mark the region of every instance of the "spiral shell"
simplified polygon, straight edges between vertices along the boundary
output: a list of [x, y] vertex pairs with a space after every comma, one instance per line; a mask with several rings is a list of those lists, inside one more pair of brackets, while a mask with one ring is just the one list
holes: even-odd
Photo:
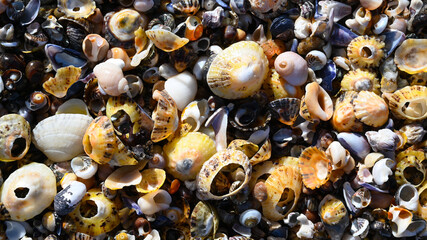
[[422, 120], [427, 118], [427, 87], [423, 86], [416, 85], [412, 86], [407, 86], [395, 92], [386, 98], [389, 100], [389, 107], [395, 117], [402, 119], [406, 119], [414, 121]]
[[270, 69], [270, 70], [267, 77], [264, 81], [262, 87], [262, 91], [263, 89], [266, 93], [270, 101], [277, 100], [277, 99], [289, 97], [294, 98], [301, 98], [303, 94], [303, 90], [299, 87], [293, 86], [289, 84], [279, 75], [275, 69]]
[[268, 73], [268, 61], [261, 47], [256, 42], [250, 41], [242, 41], [233, 44], [218, 54], [214, 59], [207, 74], [207, 83], [215, 95], [228, 99], [238, 99], [247, 97], [251, 95], [261, 88], [261, 86]]
[[175, 132], [178, 126], [179, 120], [178, 112], [177, 107], [173, 99], [169, 95], [166, 91], [155, 90], [153, 93], [153, 99], [158, 101], [157, 106], [153, 113], [152, 118], [154, 121], [154, 125], [153, 130], [151, 134], [151, 140], [154, 142], [158, 142], [168, 137]]
[[365, 124], [370, 126], [377, 127], [381, 126], [387, 122], [389, 113], [388, 107], [385, 101], [380, 97], [373, 92], [365, 91], [361, 91], [353, 101], [355, 113], [356, 118]]
[[293, 86], [299, 86], [303, 85], [306, 81], [308, 76], [308, 64], [306, 60], [296, 53], [291, 51], [286, 52], [282, 53], [276, 58], [274, 63], [275, 69], [286, 82]]
[[385, 43], [374, 37], [362, 36], [353, 39], [350, 43], [347, 48], [347, 54], [350, 61], [351, 62], [356, 65], [363, 68], [372, 67], [378, 67], [384, 55], [383, 47], [385, 47]]
[[307, 188], [314, 189], [318, 188], [324, 184], [328, 181], [331, 174], [332, 169], [332, 165], [331, 160], [327, 158], [325, 152], [321, 150], [316, 147], [309, 147], [304, 150], [301, 154], [299, 161], [299, 166], [302, 178], [304, 184]]
[[427, 72], [427, 39], [406, 39], [396, 50], [394, 60], [398, 68], [402, 71], [404, 71], [410, 74], [414, 74], [418, 73]]
[[67, 91], [71, 86], [73, 84], [78, 81], [81, 74], [81, 68], [72, 66], [67, 66], [69, 67], [58, 68], [55, 77], [50, 77], [47, 81], [43, 83], [43, 87], [45, 91], [55, 96], [55, 97], [62, 98], [66, 96], [67, 92]]
[[20, 160], [25, 156], [29, 149], [31, 141], [31, 128], [28, 122], [22, 116], [15, 114], [8, 114], [0, 117], [0, 161], [9, 161]]
[[422, 162], [426, 159], [422, 151], [417, 151], [407, 150], [400, 153], [396, 156], [397, 163], [395, 172], [396, 182], [401, 185], [408, 183], [413, 185], [416, 187], [420, 186], [424, 181], [426, 177], [426, 171], [425, 167]]

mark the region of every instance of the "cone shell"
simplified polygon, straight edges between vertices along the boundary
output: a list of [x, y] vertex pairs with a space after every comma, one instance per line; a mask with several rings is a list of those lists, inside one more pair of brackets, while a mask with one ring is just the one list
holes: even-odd
[[347, 47], [347, 52], [348, 58], [350, 62], [362, 68], [374, 67], [378, 67], [384, 55], [383, 47], [385, 47], [385, 43], [378, 39], [379, 38], [364, 36], [360, 36], [353, 39]]
[[171, 52], [176, 50], [182, 47], [188, 43], [189, 39], [185, 38], [181, 38], [175, 34], [170, 31], [162, 29], [151, 29], [144, 32], [146, 33], [146, 34], [149, 39], [154, 43], [156, 47], [166, 52]]
[[157, 106], [153, 113], [152, 118], [154, 121], [154, 125], [153, 130], [151, 134], [151, 140], [154, 142], [158, 142], [168, 137], [174, 133], [178, 127], [179, 119], [177, 107], [174, 101], [165, 90], [159, 91], [155, 90], [153, 94], [153, 99], [158, 101]]
[[183, 181], [195, 179], [202, 166], [210, 157], [216, 153], [216, 148], [215, 143], [208, 135], [198, 132], [191, 132], [184, 136], [176, 138], [172, 141], [165, 145], [163, 149], [166, 160], [166, 172]]
[[50, 77], [47, 81], [43, 83], [43, 87], [45, 91], [55, 96], [55, 97], [62, 98], [66, 96], [67, 92], [67, 91], [71, 86], [74, 83], [78, 81], [81, 74], [81, 68], [72, 66], [68, 66], [68, 67], [59, 68], [56, 73], [55, 77], [54, 78]]
[[353, 99], [357, 96], [357, 92], [352, 91], [345, 92], [337, 99], [333, 116], [331, 122], [334, 128], [335, 129], [340, 132], [361, 132], [363, 129], [363, 124], [356, 118], [353, 105], [352, 103]]
[[247, 97], [253, 94], [260, 89], [262, 84], [268, 73], [268, 61], [261, 47], [256, 42], [250, 41], [242, 41], [233, 44], [218, 54], [214, 59], [207, 74], [207, 83], [215, 95], [228, 99], [239, 99]]
[[299, 158], [299, 164], [300, 172], [302, 176], [303, 182], [306, 187], [313, 190], [320, 187], [328, 181], [331, 174], [332, 168], [331, 160], [327, 158], [325, 152], [321, 150], [316, 147], [309, 147], [304, 150]]
[[31, 141], [31, 128], [29, 123], [25, 119], [25, 118], [17, 114], [8, 114], [0, 117], [0, 161], [9, 161], [20, 160], [25, 156], [29, 149]]
[[373, 92], [365, 91], [361, 91], [353, 101], [355, 113], [356, 118], [365, 124], [374, 127], [378, 127], [384, 125], [388, 120], [389, 116], [389, 112], [388, 107], [385, 101], [380, 97]]
[[113, 126], [110, 120], [105, 116], [100, 116], [93, 120], [87, 129], [83, 138], [83, 142], [84, 150], [86, 154], [99, 164], [104, 164], [109, 162], [117, 150], [117, 138], [114, 132]]
[[427, 72], [427, 39], [406, 39], [396, 50], [394, 60], [398, 68], [402, 71], [404, 71], [410, 74], [414, 74], [418, 73]]
[[424, 153], [421, 151], [405, 150], [407, 151], [400, 152], [396, 157], [397, 162], [395, 174], [396, 182], [401, 185], [408, 183], [413, 185], [416, 187], [420, 186], [424, 181], [426, 177], [426, 169], [422, 163], [425, 159]]
[[377, 93], [379, 93], [379, 91], [380, 85], [375, 73], [365, 70], [359, 69], [355, 69], [357, 70], [350, 71], [346, 74], [344, 76], [341, 82], [341, 90], [346, 91], [360, 91], [364, 90], [369, 91], [373, 91]]
[[393, 93], [391, 96], [387, 97], [389, 101], [389, 105], [390, 109], [395, 116], [401, 119], [406, 119], [414, 121], [418, 121], [427, 118], [427, 87], [423, 86], [416, 85], [412, 86], [407, 86]]
[[[280, 166], [274, 170], [264, 183], [267, 189], [267, 198], [263, 203], [262, 201], [263, 215], [268, 219], [274, 221], [278, 221], [284, 219], [288, 213], [292, 212], [296, 206], [300, 196], [302, 189], [302, 181], [301, 176], [296, 165], [283, 165], [285, 166]], [[282, 214], [277, 211], [276, 205], [282, 207], [290, 204], [290, 207], [286, 207], [286, 212]]]
[[161, 188], [164, 183], [166, 179], [166, 172], [162, 169], [153, 168], [149, 168], [141, 172], [142, 179], [138, 185], [136, 185], [136, 188], [138, 192], [143, 193], [149, 193], [157, 190]]
[[[212, 156], [209, 160], [204, 163], [196, 179], [197, 185], [197, 191], [199, 199], [206, 200], [218, 200], [235, 195], [247, 185], [251, 177], [252, 167], [247, 156], [242, 152], [238, 150], [229, 150], [229, 149], [217, 153]], [[216, 176], [216, 175], [220, 173], [221, 169], [225, 168], [230, 165], [238, 165], [242, 167], [245, 174], [245, 178], [241, 183], [235, 190], [221, 196], [214, 195], [211, 191], [211, 186]]]

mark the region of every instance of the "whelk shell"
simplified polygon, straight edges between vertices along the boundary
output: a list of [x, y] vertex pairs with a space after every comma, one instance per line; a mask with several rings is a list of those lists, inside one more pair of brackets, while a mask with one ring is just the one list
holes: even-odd
[[31, 141], [31, 128], [28, 122], [22, 116], [15, 114], [8, 114], [0, 117], [0, 133], [1, 131], [0, 140], [0, 161], [12, 161], [21, 159], [25, 156], [29, 149]]

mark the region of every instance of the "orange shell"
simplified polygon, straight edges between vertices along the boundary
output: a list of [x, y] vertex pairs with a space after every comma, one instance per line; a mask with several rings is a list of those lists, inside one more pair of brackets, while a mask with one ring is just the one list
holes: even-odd
[[304, 150], [301, 154], [299, 160], [299, 164], [300, 172], [302, 176], [304, 185], [308, 188], [313, 190], [320, 187], [328, 181], [331, 174], [332, 167], [331, 160], [327, 158], [325, 152], [321, 150], [316, 147], [309, 147]]
[[149, 193], [157, 190], [162, 186], [166, 179], [166, 172], [162, 169], [153, 168], [149, 168], [141, 172], [142, 178], [141, 182], [137, 185], [136, 186], [137, 191], [141, 193]]
[[274, 67], [274, 62], [277, 56], [286, 51], [286, 49], [285, 45], [282, 41], [278, 39], [272, 40], [271, 39], [264, 42], [260, 43], [261, 48], [264, 50], [264, 53], [267, 57], [269, 63], [269, 67], [272, 68]]
[[365, 124], [374, 127], [378, 127], [384, 125], [388, 121], [389, 111], [388, 107], [385, 101], [380, 97], [373, 92], [365, 91], [361, 91], [353, 101], [355, 113], [356, 118]]
[[356, 92], [351, 91], [347, 91], [339, 97], [339, 98], [336, 102], [334, 113], [331, 122], [334, 128], [335, 129], [340, 132], [359, 132], [363, 131], [363, 124], [356, 118], [353, 105], [351, 102], [353, 98], [357, 96]]
[[86, 154], [99, 164], [104, 164], [109, 162], [112, 158], [114, 154], [117, 150], [117, 138], [115, 134], [113, 126], [111, 122], [108, 117], [104, 116], [100, 116], [93, 120], [86, 131], [83, 140], [83, 144], [84, 150]]

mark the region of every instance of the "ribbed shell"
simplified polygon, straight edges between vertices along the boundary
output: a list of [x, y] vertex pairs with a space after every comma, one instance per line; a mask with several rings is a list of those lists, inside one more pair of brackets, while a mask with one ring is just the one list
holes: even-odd
[[172, 98], [168, 94], [165, 90], [161, 91], [155, 90], [153, 94], [153, 99], [158, 101], [157, 106], [153, 113], [152, 118], [154, 121], [154, 125], [153, 130], [151, 134], [151, 140], [154, 142], [158, 142], [168, 137], [175, 132], [178, 126], [179, 119], [178, 112], [176, 104]]
[[346, 91], [337, 99], [333, 116], [331, 120], [333, 126], [337, 131], [342, 132], [361, 132], [363, 129], [363, 124], [356, 118], [353, 105], [352, 103], [353, 99], [357, 96], [357, 93], [353, 91]]
[[84, 136], [82, 141], [86, 154], [90, 157], [96, 162], [100, 164], [104, 164], [109, 162], [117, 150], [118, 140], [114, 132], [113, 126], [110, 120], [105, 116], [100, 116], [93, 120], [87, 129]]
[[387, 97], [389, 101], [389, 105], [390, 109], [395, 116], [401, 119], [407, 119], [417, 121], [427, 118], [427, 87], [423, 86], [415, 85], [413, 86], [407, 86], [395, 92], [389, 97]]
[[250, 41], [242, 41], [234, 44], [225, 49], [217, 55], [210, 66], [207, 76], [207, 82], [211, 90], [218, 96], [228, 99], [239, 99], [247, 97], [251, 95], [261, 88], [262, 83], [268, 74], [268, 61], [261, 47], [256, 42]]
[[269, 107], [272, 113], [273, 117], [274, 117], [278, 120], [284, 124], [291, 126], [292, 126], [295, 121], [299, 115], [300, 106], [301, 102], [300, 99], [294, 98], [283, 98], [275, 100], [269, 103]]
[[379, 96], [372, 92], [366, 91], [361, 91], [353, 101], [355, 113], [356, 118], [365, 124], [373, 127], [377, 127], [381, 126], [387, 122], [389, 117], [389, 110], [387, 105], [385, 101]]
[[427, 72], [427, 39], [406, 39], [396, 50], [394, 60], [398, 68], [402, 71], [412, 74], [418, 73]]
[[70, 160], [74, 157], [84, 152], [82, 142], [84, 134], [93, 119], [87, 115], [77, 114], [59, 114], [47, 118], [38, 123], [33, 130], [33, 144], [40, 150], [51, 160], [55, 162], [61, 162]]
[[356, 65], [363, 68], [374, 67], [378, 67], [384, 55], [383, 47], [384, 48], [386, 44], [377, 38], [373, 37], [369, 37], [365, 35], [366, 36], [360, 36], [353, 39], [347, 47], [347, 54], [350, 61], [351, 62]]
[[360, 69], [355, 69], [357, 70], [350, 71], [346, 74], [344, 76], [341, 82], [341, 90], [346, 91], [360, 91], [364, 90], [369, 91], [373, 91], [377, 93], [379, 93], [378, 89], [380, 88], [379, 81], [376, 77], [376, 73]]
[[316, 147], [309, 147], [304, 150], [301, 154], [299, 160], [299, 164], [300, 172], [302, 176], [304, 185], [310, 189], [314, 189], [318, 188], [324, 184], [328, 181], [331, 174], [332, 167], [331, 160], [327, 158], [325, 152], [321, 150]]
[[[31, 140], [31, 128], [29, 123], [22, 116], [15, 114], [8, 114], [0, 117], [0, 161], [10, 161], [19, 160], [23, 158], [26, 154], [30, 146]], [[20, 139], [24, 139], [24, 142], [20, 143]], [[22, 148], [23, 143], [25, 143], [25, 147]]]

